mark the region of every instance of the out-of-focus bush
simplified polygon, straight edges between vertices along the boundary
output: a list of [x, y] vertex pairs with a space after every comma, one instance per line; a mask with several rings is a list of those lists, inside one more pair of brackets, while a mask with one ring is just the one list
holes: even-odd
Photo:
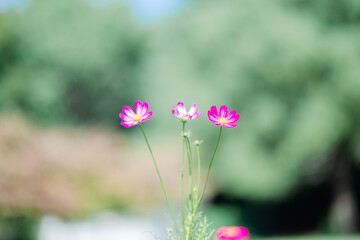
[[[226, 104], [239, 111], [241, 116], [238, 128], [225, 131], [223, 146], [215, 163], [217, 184], [224, 192], [249, 199], [256, 200], [275, 199], [288, 194], [301, 185], [311, 185], [323, 181], [334, 157], [359, 161], [359, 128], [360, 112], [358, 108], [360, 101], [360, 55], [358, 13], [359, 1], [273, 1], [231, 0], [229, 1], [198, 1], [176, 17], [159, 25], [151, 42], [152, 55], [146, 73], [150, 88], [149, 95], [154, 105], [171, 105], [182, 99], [190, 102], [197, 102], [203, 112], [213, 104]], [[341, 6], [346, 16], [354, 14], [348, 21], [343, 21], [342, 25], [329, 24], [328, 19], [334, 9], [332, 5]], [[202, 129], [208, 131], [213, 126], [202, 124]], [[165, 127], [171, 126], [164, 119], [161, 124]], [[168, 89], [158, 94], [158, 89]], [[319, 15], [320, 7], [325, 13]]]
[[314, 1], [310, 0], [280, 0], [296, 8], [302, 8], [302, 10], [306, 10], [324, 23], [328, 25], [337, 25], [337, 27], [342, 27], [348, 25], [355, 25], [359, 24], [360, 20], [360, 2], [356, 0], [347, 0], [343, 1], [329, 0], [318, 0]]
[[[140, 151], [117, 134], [97, 128], [86, 129], [60, 128], [44, 129], [16, 115], [1, 115], [0, 122], [0, 191], [4, 194], [0, 194], [0, 222], [2, 217], [31, 216], [41, 216], [47, 214], [53, 214], [64, 217], [80, 217], [106, 209], [120, 210], [130, 206], [147, 208], [163, 202], [163, 196], [151, 161], [146, 151]], [[162, 176], [167, 180], [167, 186], [172, 197], [179, 198], [178, 187], [178, 181], [172, 177], [177, 173], [180, 160], [169, 161], [173, 151], [169, 150], [158, 153], [159, 167], [166, 170]]]
[[[0, 19], [0, 90], [0, 105], [2, 109], [20, 108], [30, 116], [45, 123], [74, 122], [86, 123], [103, 122], [116, 124], [119, 107], [134, 100], [141, 91], [138, 86], [139, 79], [138, 74], [143, 59], [145, 38], [141, 29], [132, 18], [130, 10], [122, 3], [106, 4], [96, 7], [89, 1], [66, 0], [62, 1], [32, 0], [27, 7], [18, 12], [3, 14]], [[10, 23], [12, 27], [10, 34], [7, 28]]]

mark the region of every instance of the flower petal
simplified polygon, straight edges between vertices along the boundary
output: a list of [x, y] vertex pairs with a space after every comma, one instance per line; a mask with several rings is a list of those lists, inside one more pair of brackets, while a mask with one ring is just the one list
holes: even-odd
[[222, 105], [219, 110], [219, 113], [220, 117], [225, 118], [228, 112], [228, 107], [226, 105]]
[[215, 118], [218, 119], [219, 119], [219, 115], [212, 113], [214, 112], [208, 111], [208, 115], [210, 115]]
[[213, 122], [217, 122], [218, 120], [218, 118], [215, 118], [213, 115], [209, 114], [208, 116], [209, 120]]
[[218, 117], [214, 116], [213, 113], [214, 112], [208, 111], [208, 116], [209, 120], [215, 124], [217, 121], [218, 123]]
[[233, 124], [224, 124], [225, 127], [229, 128], [233, 128], [238, 126], [240, 124], [231, 125]]
[[214, 113], [212, 114], [218, 117], [219, 115], [217, 109], [217, 107], [216, 106], [212, 106], [210, 109], [210, 112]]
[[127, 128], [129, 128], [133, 126], [135, 124], [133, 124], [129, 122], [122, 121], [121, 124], [123, 126]]
[[123, 109], [123, 113], [129, 117], [133, 118], [135, 115], [134, 111], [128, 106], [124, 106]]
[[119, 116], [122, 120], [127, 121], [131, 121], [134, 119], [122, 113], [120, 113]]
[[138, 115], [142, 114], [141, 113], [142, 107], [142, 103], [139, 99], [138, 101], [136, 101], [134, 105], [135, 113]]
[[142, 117], [147, 112], [149, 108], [149, 106], [148, 102], [144, 102], [142, 106], [142, 107], [141, 111], [139, 115]]
[[229, 113], [226, 117], [227, 121], [228, 120], [233, 117], [236, 113], [236, 112], [234, 109], [229, 112]]
[[235, 115], [229, 119], [228, 118], [227, 123], [234, 123], [239, 120], [240, 116], [240, 115], [237, 114]]
[[191, 115], [191, 119], [194, 119], [200, 117], [203, 113], [199, 111], [200, 112], [195, 113], [192, 117]]
[[222, 240], [244, 240], [249, 238], [250, 236], [249, 230], [247, 228], [239, 226], [232, 226], [230, 227], [223, 227], [219, 228], [216, 234], [217, 235], [217, 239]]
[[196, 111], [197, 105], [195, 104], [193, 104], [190, 109], [188, 113], [190, 116], [194, 115]]
[[182, 116], [187, 114], [186, 109], [184, 103], [180, 102], [179, 102], [176, 107], [180, 115]]
[[175, 106], [172, 111], [172, 114], [176, 117], [181, 118], [181, 116], [177, 108]]
[[141, 117], [141, 119], [145, 119], [151, 116], [152, 116], [153, 112], [154, 111], [151, 111], [147, 113]]

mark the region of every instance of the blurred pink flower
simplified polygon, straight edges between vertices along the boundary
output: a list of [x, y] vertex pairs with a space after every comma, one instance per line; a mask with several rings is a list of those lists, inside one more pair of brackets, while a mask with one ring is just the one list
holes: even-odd
[[193, 104], [189, 111], [187, 113], [184, 103], [180, 102], [173, 108], [172, 113], [175, 117], [179, 118], [184, 122], [194, 119], [202, 115], [202, 114], [200, 111], [196, 112], [197, 105], [195, 104]]
[[121, 123], [124, 127], [129, 128], [142, 122], [149, 121], [149, 119], [148, 119], [153, 113], [152, 111], [148, 112], [147, 113], [149, 106], [148, 102], [146, 102], [142, 103], [140, 100], [136, 101], [134, 105], [135, 109], [135, 113], [129, 106], [124, 106], [123, 109], [123, 113], [120, 113], [119, 116], [123, 121]]
[[217, 230], [216, 235], [217, 239], [220, 240], [244, 240], [249, 239], [250, 235], [249, 231], [246, 227], [236, 226], [232, 226], [228, 227], [222, 227]]
[[216, 106], [212, 106], [210, 110], [209, 112], [208, 110], [208, 117], [211, 122], [218, 126], [224, 126], [228, 128], [233, 128], [239, 125], [237, 124], [231, 124], [234, 123], [240, 118], [240, 115], [236, 114], [236, 111], [232, 109], [228, 115], [228, 107], [224, 105], [220, 107], [219, 114]]

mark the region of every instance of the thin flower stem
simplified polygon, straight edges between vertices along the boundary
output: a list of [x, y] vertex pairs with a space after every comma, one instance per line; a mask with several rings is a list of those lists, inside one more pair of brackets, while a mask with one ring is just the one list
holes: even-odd
[[196, 215], [198, 209], [203, 197], [204, 196], [207, 184], [209, 175], [211, 170], [212, 165], [217, 151], [221, 138], [222, 132], [222, 128], [224, 127], [220, 127], [219, 138], [218, 136], [218, 141], [211, 159], [208, 170], [205, 181], [204, 185], [203, 190], [195, 208], [194, 215]]
[[188, 147], [188, 151], [189, 169], [189, 210], [192, 214], [193, 210], [193, 178], [192, 171], [193, 167], [192, 152], [190, 142], [188, 137], [186, 137], [186, 139]]
[[192, 222], [195, 216], [196, 215], [193, 215], [194, 206], [193, 195], [193, 177], [192, 173], [193, 165], [192, 153], [190, 141], [189, 142], [189, 137], [186, 137], [186, 139], [188, 147], [188, 151], [189, 167], [189, 207], [189, 214], [191, 215], [187, 237], [187, 238], [185, 239], [190, 240], [191, 233], [192, 227]]
[[[211, 169], [216, 153], [221, 139], [222, 131], [222, 127], [220, 127], [220, 129], [218, 141], [215, 148], [214, 152], [212, 156], [212, 158], [210, 162], [208, 171], [206, 177], [203, 190], [201, 195], [195, 207], [193, 214], [193, 218], [195, 218], [200, 204], [205, 192], [208, 180], [208, 179]], [[190, 239], [192, 228], [192, 221], [189, 225], [189, 229], [187, 237], [187, 239]]]
[[156, 161], [149, 143], [143, 128], [141, 124], [139, 122], [139, 125], [140, 127], [146, 142], [150, 153], [159, 178], [164, 194], [172, 216], [176, 230], [180, 237], [180, 232], [178, 227], [176, 221], [172, 208], [171, 203], [169, 199], [168, 195], [161, 177]]
[[[182, 148], [182, 154], [181, 171], [181, 201], [182, 219], [183, 229], [184, 239], [185, 237], [185, 219], [184, 202], [184, 168], [185, 150], [185, 146], [186, 142], [185, 137], [183, 137]], [[183, 134], [185, 131], [185, 122], [183, 122]]]
[[[200, 182], [201, 176], [200, 178], [201, 172], [201, 168], [200, 153], [199, 146], [200, 145], [196, 144], [197, 153], [198, 167], [198, 183], [197, 188], [198, 196], [200, 192]], [[198, 197], [197, 195], [197, 199], [199, 199], [199, 196]]]

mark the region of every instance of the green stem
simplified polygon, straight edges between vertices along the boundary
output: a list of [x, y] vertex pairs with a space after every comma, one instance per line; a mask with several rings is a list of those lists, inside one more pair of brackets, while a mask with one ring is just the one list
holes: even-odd
[[190, 141], [188, 137], [186, 137], [188, 148], [189, 169], [189, 214], [191, 215], [188, 233], [187, 235], [187, 239], [190, 240], [191, 233], [192, 227], [192, 223], [195, 217], [195, 216], [193, 213], [194, 205], [195, 203], [193, 199], [193, 177], [192, 172], [193, 166], [192, 154]]
[[[198, 182], [197, 189], [199, 195], [200, 192], [200, 183], [201, 167], [200, 156], [199, 145], [197, 144], [196, 146], [197, 152], [198, 168]], [[198, 195], [197, 198], [199, 197]]]
[[188, 151], [189, 169], [189, 210], [192, 214], [193, 210], [193, 178], [192, 171], [193, 167], [192, 154], [190, 142], [188, 137], [186, 137], [186, 139], [188, 147]]
[[198, 209], [203, 197], [204, 196], [207, 184], [209, 175], [211, 170], [212, 165], [217, 151], [221, 138], [222, 132], [222, 128], [224, 127], [220, 127], [219, 138], [218, 136], [218, 141], [211, 159], [210, 163], [206, 177], [202, 193], [199, 199], [195, 208], [194, 215], [196, 215]]
[[161, 177], [156, 161], [154, 156], [147, 138], [145, 133], [141, 124], [139, 122], [139, 125], [140, 127], [146, 142], [152, 158], [154, 164], [163, 190], [168, 205], [173, 219], [176, 230], [180, 237], [180, 232], [178, 227], [176, 221], [172, 208], [171, 203], [169, 199], [168, 195]]
[[[211, 159], [208, 171], [206, 177], [203, 190], [201, 195], [195, 207], [195, 209], [193, 213], [193, 218], [195, 218], [200, 204], [205, 192], [208, 180], [208, 179], [213, 162], [219, 145], [221, 139], [222, 131], [222, 127], [220, 127], [220, 129], [218, 141]], [[189, 225], [189, 229], [187, 237], [189, 240], [190, 238], [192, 227], [192, 221]]]
[[[185, 137], [183, 137], [183, 141], [182, 146], [183, 144], [182, 153], [181, 171], [181, 203], [182, 217], [183, 229], [184, 239], [185, 237], [185, 219], [184, 202], [184, 168], [185, 150], [185, 146], [186, 142]], [[183, 134], [185, 131], [185, 122], [183, 122]]]

